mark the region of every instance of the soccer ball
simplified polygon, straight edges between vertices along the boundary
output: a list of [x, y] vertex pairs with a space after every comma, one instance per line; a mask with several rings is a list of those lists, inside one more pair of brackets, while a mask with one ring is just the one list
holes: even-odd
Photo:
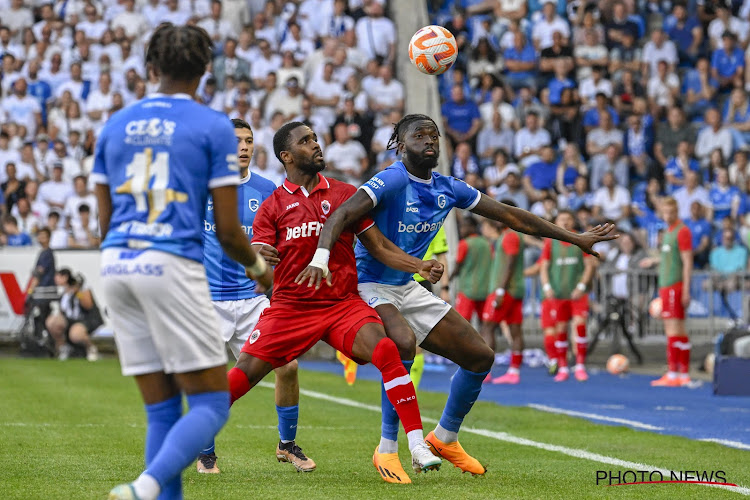
[[649, 314], [652, 318], [657, 319], [661, 317], [662, 312], [663, 308], [663, 304], [662, 299], [657, 297], [650, 302], [648, 310]]
[[629, 361], [627, 357], [621, 354], [613, 354], [608, 360], [606, 366], [607, 370], [610, 374], [617, 375], [621, 374], [628, 371], [629, 367]]
[[419, 29], [411, 39], [409, 45], [409, 56], [412, 63], [423, 73], [433, 75], [439, 75], [446, 71], [456, 60], [458, 53], [457, 43], [452, 33], [442, 26], [432, 25]]

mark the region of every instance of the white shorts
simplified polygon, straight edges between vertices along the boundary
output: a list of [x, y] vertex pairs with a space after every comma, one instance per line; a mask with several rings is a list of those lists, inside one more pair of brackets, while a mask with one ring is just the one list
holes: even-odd
[[271, 305], [268, 299], [264, 294], [254, 298], [231, 301], [214, 301], [213, 305], [219, 320], [219, 332], [231, 350], [236, 360], [239, 356], [242, 348], [254, 329], [263, 311]]
[[416, 335], [417, 346], [421, 344], [430, 332], [451, 309], [451, 306], [441, 299], [431, 293], [413, 280], [408, 283], [400, 286], [374, 283], [359, 283], [358, 290], [361, 298], [369, 305], [374, 308], [383, 304], [393, 304], [401, 313]]
[[101, 265], [102, 289], [108, 305], [108, 314], [112, 323], [123, 375], [139, 375], [162, 371], [166, 373], [186, 373], [227, 364], [226, 348], [217, 328], [218, 321], [212, 305], [204, 268], [201, 263], [164, 252], [151, 250], [139, 251], [109, 248], [102, 251]]

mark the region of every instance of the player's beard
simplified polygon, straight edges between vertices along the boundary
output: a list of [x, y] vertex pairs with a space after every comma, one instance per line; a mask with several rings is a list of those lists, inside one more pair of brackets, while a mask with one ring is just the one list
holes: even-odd
[[409, 163], [413, 166], [419, 168], [423, 168], [432, 169], [436, 168], [438, 161], [439, 155], [436, 150], [434, 156], [425, 156], [424, 152], [418, 153], [406, 149], [405, 155]]
[[300, 170], [306, 173], [310, 174], [314, 174], [323, 171], [326, 167], [325, 161], [324, 161], [322, 156], [318, 157], [314, 156], [305, 163], [299, 165]]

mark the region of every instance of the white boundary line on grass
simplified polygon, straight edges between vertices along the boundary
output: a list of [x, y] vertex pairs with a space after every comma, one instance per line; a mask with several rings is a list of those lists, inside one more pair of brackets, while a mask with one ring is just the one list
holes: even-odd
[[[517, 437], [507, 433], [488, 430], [463, 427], [462, 432], [474, 434], [498, 440], [564, 454], [573, 457], [635, 470], [658, 471], [669, 477], [672, 471], [662, 468], [652, 466], [645, 464], [627, 461], [578, 449], [538, 442], [529, 439]], [[342, 398], [315, 391], [300, 389], [301, 394], [312, 398], [379, 413], [382, 411], [380, 406], [370, 405], [346, 398]], [[750, 497], [750, 488], [739, 486], [735, 487], [719, 485], [703, 485], [724, 489]], [[266, 382], [261, 382], [257, 385], [267, 388], [273, 389], [276, 385]], [[437, 424], [437, 420], [426, 417], [422, 417], [423, 422]]]
[[528, 404], [527, 406], [534, 409], [550, 413], [563, 414], [565, 415], [603, 421], [621, 424], [641, 429], [656, 431], [663, 430], [662, 427], [655, 426], [632, 420], [613, 417], [564, 409], [537, 404]]
[[713, 438], [708, 438], [702, 439], [700, 441], [716, 443], [726, 446], [746, 450], [750, 450], [750, 445], [742, 442], [736, 441], [728, 440]]

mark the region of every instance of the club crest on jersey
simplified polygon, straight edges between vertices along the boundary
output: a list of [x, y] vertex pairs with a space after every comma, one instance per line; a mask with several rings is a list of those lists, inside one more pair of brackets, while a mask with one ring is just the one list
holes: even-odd
[[256, 212], [258, 209], [260, 205], [260, 204], [259, 200], [255, 199], [250, 199], [249, 202], [249, 208], [252, 212]]
[[261, 333], [259, 329], [255, 329], [251, 334], [248, 340], [250, 344], [251, 344], [255, 343], [258, 339], [260, 337]]
[[446, 204], [446, 199], [445, 195], [441, 194], [437, 197], [437, 203], [440, 209], [445, 208]]
[[321, 208], [325, 215], [326, 213], [326, 215], [330, 212], [331, 208], [331, 205], [329, 201], [327, 200], [323, 200], [321, 203]]

